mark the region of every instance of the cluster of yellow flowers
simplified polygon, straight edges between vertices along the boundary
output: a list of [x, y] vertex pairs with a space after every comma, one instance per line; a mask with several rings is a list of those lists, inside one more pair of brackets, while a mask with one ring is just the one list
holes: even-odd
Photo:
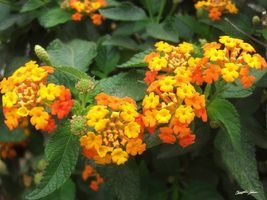
[[205, 1], [199, 1], [194, 5], [196, 9], [202, 8], [209, 11], [209, 16], [213, 21], [216, 20], [220, 20], [220, 15], [221, 17], [222, 13], [231, 13], [236, 14], [238, 11], [235, 4], [230, 0], [209, 0]]
[[134, 100], [128, 97], [122, 98], [114, 97], [100, 92], [95, 98], [98, 105], [91, 107], [91, 108], [86, 116], [87, 120], [87, 125], [90, 127], [94, 127], [94, 132], [90, 131], [85, 135], [80, 138], [81, 146], [84, 146], [83, 150], [83, 154], [90, 159], [93, 158], [95, 162], [100, 164], [111, 163], [111, 161], [118, 164], [124, 164], [128, 160], [129, 154], [135, 156], [137, 153], [141, 155], [145, 148], [146, 144], [142, 144], [142, 138], [143, 134], [142, 125], [140, 120], [140, 116], [137, 111], [137, 107]]
[[12, 76], [8, 77], [8, 79], [4, 78], [0, 83], [0, 87], [2, 95], [3, 112], [6, 120], [4, 121], [11, 131], [18, 126], [21, 121], [22, 125], [29, 120], [34, 127], [38, 130], [41, 129], [50, 132], [56, 128], [55, 121], [52, 117], [46, 110], [49, 106], [52, 115], [56, 115], [60, 119], [67, 116], [72, 107], [74, 101], [71, 97], [71, 92], [62, 85], [60, 86], [50, 83], [47, 86], [47, 75], [54, 72], [54, 68], [47, 66], [39, 67], [35, 61], [30, 61], [15, 71]]
[[82, 17], [85, 16], [90, 16], [94, 24], [100, 25], [105, 18], [100, 14], [94, 13], [102, 6], [106, 7], [107, 5], [107, 3], [103, 0], [84, 0], [84, 2], [82, 2], [78, 0], [66, 0], [62, 3], [61, 7], [62, 9], [69, 8], [70, 8], [76, 11], [75, 12], [72, 16], [72, 19], [76, 21], [81, 21]]
[[151, 69], [146, 74], [145, 80], [149, 86], [147, 90], [148, 94], [143, 101], [143, 121], [149, 132], [153, 135], [155, 130], [159, 125], [161, 133], [159, 136], [165, 143], [173, 143], [178, 139], [181, 146], [185, 147], [193, 143], [196, 135], [192, 135], [189, 126], [195, 116], [202, 118], [203, 122], [207, 121], [207, 116], [205, 107], [206, 101], [205, 96], [196, 90], [194, 85], [200, 86], [205, 82], [212, 85], [212, 82], [222, 79], [226, 82], [232, 82], [239, 77], [242, 83], [245, 88], [250, 87], [255, 78], [249, 75], [249, 68], [262, 69], [267, 66], [266, 61], [258, 54], [254, 53], [255, 49], [250, 44], [246, 43], [242, 40], [225, 36], [220, 36], [219, 43], [215, 42], [205, 44], [202, 48], [204, 51], [203, 57], [198, 57], [194, 58], [191, 54], [193, 48], [192, 44], [184, 42], [176, 47], [165, 42], [161, 41], [155, 44], [158, 52], [153, 52], [146, 56], [144, 60], [149, 64], [147, 68]]

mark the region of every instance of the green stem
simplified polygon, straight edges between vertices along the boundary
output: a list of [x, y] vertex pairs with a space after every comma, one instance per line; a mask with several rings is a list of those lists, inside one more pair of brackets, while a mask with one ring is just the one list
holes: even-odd
[[162, 0], [161, 3], [159, 12], [157, 18], [156, 22], [159, 23], [163, 12], [164, 10], [165, 5], [166, 1], [167, 0]]
[[209, 101], [209, 105], [219, 94], [222, 94], [220, 93], [224, 90], [222, 90], [223, 88], [227, 83], [224, 79], [223, 81], [219, 87], [220, 88], [216, 89], [215, 93], [212, 95]]
[[176, 3], [177, 2], [173, 2], [173, 6], [172, 6], [171, 10], [167, 16], [163, 21], [163, 22], [171, 16], [175, 10], [178, 4], [178, 2]]
[[153, 11], [153, 7], [152, 0], [146, 0], [147, 7], [149, 14], [151, 22], [154, 22]]
[[86, 104], [87, 96], [88, 93], [87, 92], [83, 94], [82, 101], [82, 108], [85, 108]]

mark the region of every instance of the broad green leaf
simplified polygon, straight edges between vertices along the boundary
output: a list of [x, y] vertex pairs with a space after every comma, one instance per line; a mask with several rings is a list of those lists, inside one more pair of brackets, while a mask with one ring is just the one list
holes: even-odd
[[[244, 14], [240, 12], [237, 14], [231, 14], [223, 16], [221, 20], [211, 21], [211, 19], [209, 18], [201, 19], [200, 21], [206, 24], [211, 25], [219, 29], [225, 33], [223, 34], [229, 35], [232, 37], [234, 37], [242, 39], [246, 39], [247, 37], [234, 27], [233, 28], [233, 24], [235, 26], [247, 34], [250, 35], [253, 33], [253, 26], [251, 20]], [[226, 17], [226, 21], [225, 19]]]
[[74, 182], [70, 179], [68, 179], [60, 188], [54, 191], [54, 192], [47, 196], [43, 198], [40, 199], [42, 200], [74, 200], [76, 195], [75, 196], [75, 191], [76, 191]]
[[137, 67], [147, 67], [148, 65], [147, 63], [143, 61], [146, 55], [147, 55], [154, 51], [152, 50], [147, 50], [143, 52], [141, 52], [139, 53], [134, 55], [131, 59], [124, 63], [116, 67], [120, 68], [124, 68]]
[[214, 99], [207, 107], [207, 113], [210, 120], [218, 120], [222, 123], [221, 127], [224, 131], [227, 136], [227, 137], [233, 146], [237, 153], [242, 154], [241, 141], [241, 137], [240, 133], [241, 133], [239, 117], [238, 113], [235, 108], [228, 100], [222, 99]]
[[[243, 98], [251, 95], [252, 94], [256, 84], [258, 85], [262, 84], [261, 79], [264, 81], [265, 80], [261, 78], [267, 73], [267, 69], [266, 68], [262, 70], [252, 69], [250, 71], [250, 76], [254, 76], [255, 78], [254, 82], [253, 82], [251, 87], [245, 89], [241, 83], [240, 79], [236, 79], [234, 82], [234, 84], [232, 83], [228, 83], [224, 86], [223, 91], [219, 96], [222, 98]], [[261, 83], [257, 84], [260, 80]], [[218, 84], [215, 85], [218, 87]]]
[[210, 32], [210, 27], [207, 25], [198, 21], [193, 17], [188, 15], [185, 15], [181, 16], [177, 16], [177, 18], [192, 30], [201, 36], [208, 39], [212, 37], [213, 37]]
[[266, 197], [264, 195], [262, 183], [259, 180], [259, 176], [257, 170], [257, 166], [255, 156], [255, 148], [254, 144], [251, 139], [250, 135], [247, 133], [242, 131], [241, 145], [244, 153], [242, 155], [236, 152], [231, 143], [226, 137], [223, 131], [219, 131], [219, 132], [215, 139], [215, 147], [219, 150], [221, 154], [221, 158], [223, 162], [227, 168], [241, 187], [249, 192], [257, 192], [249, 194], [254, 197], [258, 200], [266, 200]]
[[104, 41], [106, 41], [111, 37], [109, 36], [105, 36], [98, 40], [97, 49], [97, 55], [95, 58], [95, 60], [97, 64], [98, 69], [99, 69], [104, 72], [105, 75], [107, 75], [115, 69], [118, 62], [120, 58], [120, 53], [117, 47], [108, 45], [102, 45]]
[[32, 193], [27, 196], [28, 199], [38, 199], [46, 196], [50, 194], [63, 185], [70, 176], [76, 164], [78, 157], [80, 144], [78, 138], [73, 135], [70, 131], [70, 123], [64, 123], [59, 125], [55, 132], [55, 134], [50, 138], [48, 142], [45, 150], [48, 164], [47, 164], [45, 169], [43, 173], [43, 177], [40, 182]]
[[99, 9], [100, 14], [109, 19], [125, 21], [134, 21], [141, 20], [147, 17], [143, 9], [139, 7], [138, 7], [133, 4], [129, 2], [124, 2], [126, 3], [121, 3], [119, 6], [115, 7], [108, 8], [104, 9]]
[[215, 188], [214, 188], [210, 185], [204, 182], [203, 182], [196, 181], [189, 184], [182, 193], [182, 197], [181, 200], [198, 200], [202, 199], [209, 200], [224, 200], [224, 198], [217, 192]]
[[112, 77], [106, 78], [101, 80], [100, 84], [103, 88], [103, 92], [110, 95], [122, 98], [127, 96], [135, 100], [135, 101], [139, 101], [143, 99], [146, 94], [147, 85], [146, 84], [143, 80], [144, 79], [144, 75], [143, 71], [131, 70], [133, 71], [131, 71], [127, 73], [121, 73]]
[[147, 25], [146, 29], [148, 34], [153, 37], [157, 39], [163, 40], [166, 41], [175, 42], [179, 42], [179, 36], [178, 31], [174, 28], [174, 24], [172, 22], [168, 21], [160, 24], [155, 23], [151, 23]]
[[194, 33], [195, 32], [184, 23], [176, 17], [171, 19], [172, 20], [173, 20], [172, 24], [174, 28], [177, 32], [179, 36], [180, 37], [189, 41], [190, 40], [192, 40]]
[[72, 76], [78, 79], [89, 79], [89, 76], [85, 73], [76, 68], [68, 66], [61, 66], [59, 67], [54, 67], [56, 71], [59, 71]]
[[156, 180], [150, 180], [150, 182], [149, 195], [147, 199], [150, 200], [166, 200], [168, 199], [168, 195], [169, 189], [167, 187], [165, 182], [155, 179]]
[[262, 31], [261, 29], [261, 32], [263, 36], [265, 39], [266, 41], [267, 39], [267, 29], [263, 29]]
[[26, 2], [23, 6], [21, 10], [21, 12], [25, 12], [29, 11], [34, 10], [44, 5], [44, 2], [40, 0], [30, 0]]
[[103, 173], [103, 177], [105, 181], [105, 184], [109, 185], [110, 190], [113, 190], [118, 200], [136, 200], [136, 198], [139, 194], [140, 190], [140, 181], [139, 172], [135, 162], [134, 159], [129, 159], [126, 163], [122, 165], [110, 164], [106, 166], [105, 165], [105, 170]]
[[50, 57], [51, 62], [56, 66], [71, 66], [76, 68], [84, 72], [88, 71], [89, 67], [89, 66], [92, 62], [93, 58], [97, 55], [95, 43], [82, 40], [78, 39], [75, 39], [65, 43], [62, 42], [58, 39], [57, 39], [52, 42], [51, 42], [47, 48], [47, 51]]
[[67, 10], [62, 9], [58, 8], [54, 8], [44, 13], [38, 18], [41, 25], [45, 28], [50, 28], [60, 24], [62, 24], [72, 19], [72, 13], [67, 11]]
[[2, 3], [0, 3], [0, 22], [4, 22], [2, 21], [7, 18], [9, 16], [10, 12], [10, 5]]
[[112, 37], [102, 43], [102, 45], [112, 45], [128, 49], [134, 50], [138, 50], [138, 46], [136, 42], [130, 38], [125, 36], [112, 36]]
[[203, 126], [198, 126], [196, 127], [194, 132], [192, 133], [196, 135], [195, 142], [195, 143], [186, 147], [185, 148], [178, 144], [178, 143], [175, 145], [170, 144], [166, 144], [160, 148], [157, 158], [162, 158], [173, 157], [183, 155], [189, 152], [200, 149], [202, 147], [207, 143], [210, 137], [210, 128], [208, 124], [201, 125]]
[[129, 36], [138, 32], [145, 28], [148, 22], [148, 20], [139, 20], [141, 21], [128, 22], [130, 21], [125, 22], [121, 22], [118, 24], [116, 29], [114, 30], [113, 35], [118, 35]]

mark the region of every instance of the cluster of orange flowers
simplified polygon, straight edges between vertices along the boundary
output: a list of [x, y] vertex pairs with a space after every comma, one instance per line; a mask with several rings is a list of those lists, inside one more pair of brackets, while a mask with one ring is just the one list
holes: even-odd
[[16, 149], [15, 151], [15, 147], [19, 146], [24, 147], [27, 145], [27, 141], [22, 141], [18, 142], [7, 142], [9, 143], [0, 142], [0, 144], [1, 158], [7, 159], [6, 158], [10, 159], [14, 158], [17, 154]]
[[158, 42], [156, 45], [158, 52], [153, 52], [146, 56], [144, 60], [148, 63], [150, 71], [146, 73], [145, 81], [149, 86], [147, 90], [148, 94], [143, 101], [143, 121], [149, 132], [153, 135], [155, 129], [159, 126], [160, 132], [159, 137], [166, 143], [173, 143], [178, 139], [181, 146], [185, 147], [193, 143], [196, 135], [192, 135], [189, 126], [196, 116], [200, 118], [206, 123], [207, 117], [205, 106], [206, 103], [205, 96], [195, 89], [194, 84], [200, 86], [205, 82], [210, 85], [213, 81], [217, 81], [221, 78], [227, 82], [232, 82], [239, 77], [242, 83], [245, 88], [250, 87], [255, 78], [249, 75], [249, 68], [263, 69], [267, 66], [266, 61], [258, 54], [251, 54], [256, 51], [252, 46], [239, 39], [231, 38], [228, 36], [220, 36], [219, 43], [215, 42], [205, 44], [202, 48], [205, 52], [202, 58], [193, 58], [190, 53], [193, 49], [193, 45], [185, 42], [176, 47], [165, 42]]
[[84, 16], [88, 16], [92, 19], [93, 23], [98, 25], [102, 24], [102, 20], [106, 20], [105, 19], [101, 14], [94, 13], [102, 6], [106, 7], [107, 5], [107, 3], [103, 0], [84, 0], [84, 2], [82, 2], [78, 0], [66, 0], [62, 3], [61, 7], [62, 9], [69, 8], [70, 8], [76, 11], [75, 12], [72, 16], [72, 19], [76, 21], [81, 21], [82, 17]]
[[52, 83], [47, 84], [47, 75], [54, 72], [54, 68], [47, 66], [39, 67], [35, 61], [30, 61], [15, 71], [12, 76], [3, 79], [0, 83], [0, 87], [2, 95], [3, 111], [6, 120], [4, 121], [11, 131], [12, 130], [18, 127], [21, 121], [21, 126], [25, 127], [25, 123], [30, 120], [30, 122], [38, 131], [39, 129], [50, 132], [56, 128], [55, 120], [52, 117], [45, 109], [50, 107], [52, 115], [56, 115], [60, 119], [67, 116], [72, 107], [74, 101], [71, 97], [70, 90], [65, 88], [63, 85], [59, 86]]
[[93, 158], [95, 162], [100, 164], [111, 163], [111, 161], [119, 165], [124, 163], [128, 160], [129, 154], [133, 155], [140, 154], [145, 150], [146, 144], [142, 144], [143, 130], [140, 114], [136, 111], [137, 107], [135, 101], [132, 99], [127, 97], [123, 98], [114, 97], [100, 92], [95, 98], [97, 101], [97, 105], [90, 108], [89, 112], [86, 116], [87, 120], [87, 125], [94, 128], [94, 131], [87, 132], [87, 135], [82, 136], [80, 139], [81, 146], [84, 146], [83, 150], [83, 154], [90, 159]]
[[86, 181], [89, 177], [93, 177], [97, 180], [92, 180], [90, 186], [91, 189], [95, 191], [98, 191], [99, 187], [99, 183], [104, 183], [102, 176], [101, 178], [100, 175], [95, 171], [97, 170], [93, 168], [89, 165], [86, 165], [82, 175], [84, 181]]
[[196, 9], [202, 8], [209, 11], [209, 16], [213, 21], [216, 20], [220, 20], [220, 15], [221, 17], [222, 13], [231, 13], [235, 14], [239, 11], [238, 10], [235, 5], [231, 0], [208, 0], [206, 1], [199, 1], [194, 5]]

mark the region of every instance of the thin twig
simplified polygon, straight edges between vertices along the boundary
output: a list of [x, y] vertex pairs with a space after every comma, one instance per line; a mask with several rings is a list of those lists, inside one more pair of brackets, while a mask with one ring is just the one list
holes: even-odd
[[266, 44], [260, 41], [249, 35], [239, 28], [234, 24], [227, 18], [225, 16], [224, 20], [230, 24], [231, 26], [244, 35], [252, 40], [265, 47], [266, 49], [267, 45]]

